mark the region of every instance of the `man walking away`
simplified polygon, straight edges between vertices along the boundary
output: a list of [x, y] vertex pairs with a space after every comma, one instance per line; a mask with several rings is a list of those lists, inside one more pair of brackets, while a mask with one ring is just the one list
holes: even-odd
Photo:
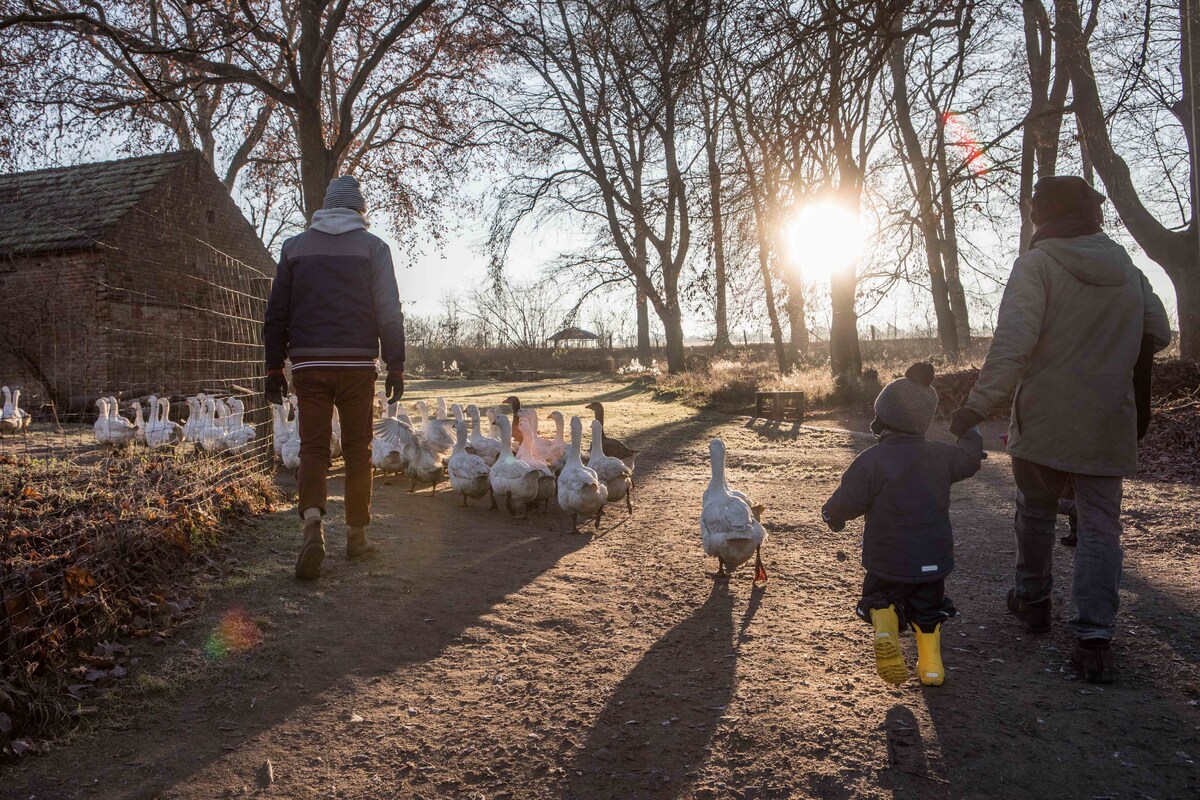
[[1077, 176], [1054, 176], [1037, 181], [1029, 212], [1036, 227], [1030, 250], [1017, 259], [1004, 292], [993, 342], [972, 393], [951, 419], [951, 433], [960, 437], [1014, 392], [1008, 444], [1016, 486], [1016, 579], [1007, 599], [1008, 608], [1030, 632], [1044, 632], [1050, 628], [1053, 543], [1058, 502], [1068, 482], [1073, 488], [1078, 524], [1073, 585], [1075, 612], [1067, 624], [1079, 639], [1072, 658], [1088, 681], [1111, 683], [1116, 665], [1110, 647], [1118, 605], [1122, 560], [1120, 515], [1123, 477], [1135, 474], [1137, 466], [1138, 415], [1135, 402], [1134, 369], [1144, 345], [1152, 353], [1168, 346], [1171, 335], [1163, 305], [1125, 250], [1101, 232], [1103, 196]]
[[322, 209], [316, 212], [308, 229], [284, 243], [265, 315], [266, 393], [268, 402], [279, 404], [288, 388], [283, 361], [291, 359], [293, 388], [298, 400], [300, 451], [298, 511], [303, 519], [303, 539], [296, 567], [297, 579], [318, 579], [325, 553], [322, 521], [326, 508], [333, 408], [340, 414], [345, 477], [346, 556], [350, 559], [369, 557], [376, 549], [366, 536], [372, 487], [371, 450], [376, 359], [381, 347], [387, 367], [386, 391], [390, 403], [402, 398], [405, 350], [403, 317], [389, 248], [381, 239], [367, 232], [366, 205], [356, 179], [345, 175], [330, 181]]

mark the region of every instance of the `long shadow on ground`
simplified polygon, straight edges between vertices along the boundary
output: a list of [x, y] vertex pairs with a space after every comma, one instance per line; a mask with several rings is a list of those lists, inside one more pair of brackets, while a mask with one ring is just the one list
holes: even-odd
[[632, 671], [617, 686], [594, 725], [577, 761], [570, 766], [572, 778], [560, 793], [564, 800], [642, 797], [653, 791], [655, 797], [677, 797], [685, 792], [692, 776], [704, 763], [709, 743], [732, 696], [736, 662], [733, 646], [732, 599], [726, 584], [716, 584], [705, 603], [656, 642]]

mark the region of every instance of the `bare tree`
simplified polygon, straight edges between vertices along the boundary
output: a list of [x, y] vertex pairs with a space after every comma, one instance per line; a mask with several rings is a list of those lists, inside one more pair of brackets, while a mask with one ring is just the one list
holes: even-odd
[[1200, 232], [1197, 225], [1197, 205], [1200, 201], [1200, 157], [1197, 140], [1197, 94], [1200, 89], [1200, 0], [1183, 0], [1179, 3], [1178, 76], [1174, 85], [1150, 86], [1159, 110], [1167, 112], [1183, 132], [1189, 184], [1176, 194], [1177, 223], [1173, 226], [1159, 220], [1148, 206], [1134, 181], [1128, 162], [1118, 153], [1113, 141], [1110, 116], [1103, 106], [1087, 37], [1088, 25], [1084, 23], [1077, 0], [1056, 0], [1055, 8], [1062, 58], [1071, 78], [1072, 105], [1087, 153], [1126, 229], [1147, 254], [1166, 271], [1176, 289], [1179, 315], [1181, 355], [1185, 358], [1200, 358]]
[[[396, 220], [410, 219], [421, 199], [418, 176], [443, 188], [454, 185], [452, 164], [437, 161], [438, 152], [464, 129], [462, 85], [482, 78], [494, 42], [487, 26], [471, 13], [472, 3], [387, 0], [369, 3], [346, 0], [245, 0], [235, 3], [177, 3], [166, 0], [116, 0], [102, 4], [88, 0], [25, 0], [25, 11], [0, 20], [0, 30], [34, 28], [58, 34], [78, 46], [91, 43], [100, 62], [133, 85], [118, 104], [145, 103], [148, 115], [186, 139], [196, 134], [202, 145], [209, 136], [217, 96], [235, 95], [251, 125], [244, 143], [262, 159], [297, 162], [303, 208], [307, 216], [320, 207], [327, 182], [341, 170], [370, 171], [391, 190], [378, 196]], [[267, 128], [279, 120], [279, 136], [267, 137]], [[236, 166], [249, 155], [234, 153], [229, 166]], [[268, 141], [280, 148], [263, 150]]]
[[513, 131], [554, 153], [546, 162], [550, 174], [533, 180], [539, 188], [525, 192], [540, 202], [560, 202], [603, 223], [624, 268], [663, 323], [669, 370], [684, 370], [681, 282], [692, 242], [692, 210], [685, 175], [695, 154], [687, 151], [687, 98], [698, 73], [700, 44], [705, 31], [706, 4], [671, 1], [649, 4], [625, 1], [598, 4], [564, 0], [533, 0], [520, 15], [497, 14], [497, 23], [508, 31], [506, 52], [530, 70], [531, 78], [494, 104], [493, 126]]

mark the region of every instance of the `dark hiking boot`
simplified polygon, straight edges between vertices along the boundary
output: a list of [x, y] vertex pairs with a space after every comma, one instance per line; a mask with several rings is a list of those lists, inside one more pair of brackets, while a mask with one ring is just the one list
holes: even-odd
[[1007, 596], [1007, 608], [1030, 633], [1045, 633], [1051, 628], [1051, 603], [1050, 598], [1033, 604], [1016, 597], [1015, 590], [1010, 589]]
[[365, 528], [350, 528], [347, 533], [346, 552], [346, 559], [351, 560], [364, 559], [373, 555], [377, 548], [367, 537]]
[[1077, 642], [1071, 658], [1073, 665], [1079, 669], [1084, 680], [1090, 683], [1110, 684], [1114, 681], [1116, 668], [1115, 655], [1111, 648], [1109, 639], [1082, 639]]
[[322, 522], [319, 517], [305, 521], [303, 539], [295, 570], [296, 578], [303, 580], [315, 580], [321, 576], [321, 565], [325, 557], [325, 546]]

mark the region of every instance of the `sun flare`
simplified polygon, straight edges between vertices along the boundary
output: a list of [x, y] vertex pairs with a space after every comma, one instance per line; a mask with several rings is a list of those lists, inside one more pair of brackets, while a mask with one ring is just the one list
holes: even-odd
[[791, 262], [809, 280], [826, 281], [837, 271], [854, 263], [862, 252], [867, 234], [857, 213], [846, 205], [831, 201], [818, 201], [798, 207], [787, 227], [785, 236]]

